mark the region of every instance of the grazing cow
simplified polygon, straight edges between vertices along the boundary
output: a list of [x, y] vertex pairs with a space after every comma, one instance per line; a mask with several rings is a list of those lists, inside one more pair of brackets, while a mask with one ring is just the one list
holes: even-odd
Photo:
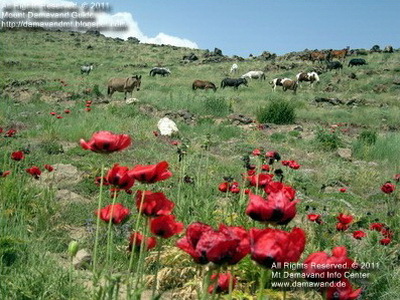
[[336, 58], [340, 60], [344, 61], [346, 57], [347, 56], [349, 51], [349, 47], [346, 48], [341, 50], [331, 50], [330, 53], [330, 59]]
[[233, 79], [231, 78], [226, 78], [221, 81], [221, 88], [225, 88], [227, 86], [231, 86], [235, 88], [233, 89], [238, 89], [238, 88], [241, 84], [245, 84], [243, 85], [248, 86], [247, 84], [247, 80], [244, 78]]
[[334, 61], [330, 62], [327, 62], [327, 70], [329, 71], [335, 69], [343, 69], [343, 64], [338, 61]]
[[317, 73], [313, 71], [308, 73], [302, 72], [296, 75], [297, 82], [299, 83], [304, 81], [309, 82], [310, 82], [310, 85], [313, 85], [314, 82], [318, 82], [317, 83], [320, 81], [319, 77]]
[[310, 60], [314, 63], [316, 61], [322, 62], [323, 61], [329, 61], [330, 59], [330, 52], [326, 53], [321, 51], [314, 51], [310, 53]]
[[288, 78], [276, 78], [274, 79], [270, 82], [269, 82], [272, 86], [273, 91], [275, 91], [277, 86], [282, 86], [282, 82], [286, 80], [291, 80]]
[[195, 80], [192, 85], [192, 89], [194, 90], [199, 89], [205, 89], [203, 90], [213, 89], [214, 91], [214, 93], [217, 89], [217, 88], [214, 83], [213, 83], [209, 81]]
[[89, 74], [91, 71], [92, 69], [93, 71], [93, 65], [91, 64], [89, 65], [87, 65], [81, 66], [81, 74], [82, 74], [86, 73], [88, 76]]
[[289, 79], [284, 79], [282, 82], [283, 91], [289, 90], [293, 90], [293, 93], [296, 94], [296, 91], [298, 87], [298, 81], [294, 81]]
[[171, 72], [168, 68], [167, 68], [156, 67], [152, 68], [149, 74], [149, 75], [154, 77], [154, 76], [158, 74], [164, 76], [162, 77], [167, 76], [168, 76], [172, 73]]
[[392, 46], [390, 45], [387, 46], [386, 45], [383, 51], [385, 53], [393, 53], [394, 51]]
[[241, 78], [252, 79], [261, 79], [265, 80], [265, 75], [263, 71], [250, 71], [245, 74], [241, 76]]
[[351, 59], [348, 64], [349, 67], [357, 66], [361, 65], [365, 65], [368, 63], [364, 60], [366, 59], [357, 58], [353, 58], [355, 59]]
[[122, 92], [126, 93], [125, 94], [124, 100], [126, 100], [126, 95], [129, 91], [131, 95], [132, 98], [132, 93], [135, 88], [138, 92], [140, 90], [141, 80], [141, 76], [136, 75], [134, 76], [123, 78], [113, 78], [109, 79], [107, 93], [109, 95], [110, 99], [115, 91]]
[[238, 66], [235, 62], [231, 67], [230, 70], [230, 74], [236, 74], [238, 70]]

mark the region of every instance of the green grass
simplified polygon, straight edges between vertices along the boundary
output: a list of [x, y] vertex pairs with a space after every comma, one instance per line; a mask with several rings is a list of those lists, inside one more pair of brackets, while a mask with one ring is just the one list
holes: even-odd
[[[215, 226], [221, 223], [243, 226], [248, 229], [257, 225], [244, 214], [248, 198], [242, 194], [223, 194], [217, 190], [224, 176], [231, 176], [242, 185], [245, 171], [242, 158], [256, 148], [279, 152], [284, 160], [297, 160], [301, 165], [300, 170], [290, 170], [279, 165], [285, 172], [284, 182], [293, 186], [298, 192], [299, 203], [297, 217], [287, 227], [300, 226], [307, 231], [308, 241], [302, 260], [312, 251], [327, 251], [338, 245], [347, 245], [351, 256], [361, 262], [378, 262], [381, 268], [371, 271], [371, 281], [351, 280], [354, 285], [366, 288], [364, 298], [392, 300], [398, 296], [397, 231], [391, 245], [380, 246], [375, 232], [368, 231], [368, 238], [360, 241], [351, 238], [351, 231], [365, 228], [377, 219], [396, 230], [400, 224], [398, 215], [388, 218], [386, 208], [387, 195], [380, 193], [380, 186], [399, 172], [399, 153], [400, 137], [396, 130], [400, 127], [398, 89], [390, 83], [397, 77], [399, 54], [368, 54], [366, 66], [321, 74], [321, 83], [313, 88], [304, 83], [295, 95], [278, 90], [273, 92], [268, 82], [279, 75], [294, 78], [298, 72], [314, 67], [309, 61], [292, 70], [269, 71], [265, 81], [250, 80], [249, 87], [211, 91], [192, 91], [191, 84], [195, 79], [210, 80], [218, 86], [228, 72], [232, 62], [205, 64], [198, 62], [183, 65], [179, 62], [183, 55], [194, 52], [200, 59], [205, 51], [121, 42], [117, 43], [108, 38], [60, 32], [0, 32], [1, 64], [10, 60], [19, 61], [18, 65], [1, 69], [0, 84], [2, 88], [14, 81], [44, 79], [45, 83], [24, 85], [31, 95], [23, 101], [14, 93], [21, 88], [7, 88], [0, 96], [0, 128], [17, 128], [18, 132], [15, 138], [0, 137], [0, 171], [11, 170], [12, 174], [0, 180], [0, 299], [93, 299], [99, 289], [93, 288], [91, 271], [74, 271], [71, 284], [65, 250], [72, 238], [70, 227], [83, 230], [84, 236], [78, 241], [81, 247], [93, 252], [94, 234], [95, 218], [99, 189], [94, 183], [95, 176], [100, 176], [102, 164], [107, 170], [115, 163], [131, 167], [137, 164], [153, 164], [166, 159], [174, 176], [153, 186], [136, 183], [133, 190], [144, 189], [164, 192], [176, 205], [173, 213], [186, 225], [197, 220]], [[85, 203], [55, 200], [56, 191], [29, 177], [24, 170], [33, 165], [41, 166], [48, 164], [72, 164], [82, 172], [82, 181], [65, 188], [88, 199]], [[108, 266], [104, 272], [127, 280], [127, 238], [137, 219], [132, 197], [122, 192], [117, 200], [131, 209], [133, 214], [126, 224], [115, 229], [112, 268]], [[133, 145], [127, 150], [107, 156], [85, 151], [78, 144], [80, 139], [88, 139], [98, 129], [130, 134]], [[188, 146], [183, 160], [179, 163], [178, 147], [170, 144], [170, 140], [154, 136], [158, 119], [166, 112], [186, 109], [194, 115], [194, 122], [188, 125], [182, 120], [175, 120], [180, 131], [176, 139]], [[125, 106], [122, 93], [115, 93], [109, 104], [96, 104], [96, 96], [106, 95], [106, 83], [109, 77], [123, 77], [134, 74], [143, 75], [141, 90], [132, 94], [140, 103]], [[260, 268], [247, 259], [233, 268], [244, 284], [241, 293], [255, 296]], [[195, 265], [181, 252], [170, 247], [162, 264], [182, 272]], [[341, 99], [363, 99], [365, 103], [355, 107], [322, 105], [318, 107], [314, 102], [315, 97], [335, 97]], [[356, 221], [347, 233], [337, 233], [334, 228], [336, 215], [341, 212], [354, 214]], [[246, 115], [257, 121], [246, 127], [232, 125], [226, 116], [232, 113]], [[101, 267], [105, 266], [107, 225], [101, 224], [99, 261]], [[256, 69], [263, 70], [270, 62], [247, 60], [239, 63], [242, 73]], [[170, 77], [150, 77], [148, 71], [159, 63], [173, 71]], [[199, 282], [192, 277], [175, 276], [168, 287], [180, 289], [188, 282]], [[318, 228], [306, 220], [306, 213], [322, 213], [325, 223]], [[339, 147], [353, 148], [352, 162], [341, 159], [334, 151]], [[10, 160], [10, 153], [20, 149], [31, 150], [24, 161], [17, 162]], [[95, 67], [89, 76], [80, 76], [79, 65], [93, 61]], [[295, 290], [295, 299], [317, 299], [316, 292]], [[379, 84], [388, 85], [387, 93], [375, 93], [372, 88]], [[153, 261], [144, 267], [144, 273], [151, 276], [156, 265]], [[257, 122], [276, 123], [263, 130], [257, 129]], [[104, 190], [103, 205], [111, 203], [109, 191]], [[93, 100], [92, 112], [84, 111], [86, 100]], [[54, 110], [65, 117], [59, 120], [49, 114]], [[356, 72], [358, 80], [348, 79], [350, 72]], [[165, 245], [173, 246], [177, 238], [171, 238]], [[82, 92], [91, 87], [94, 91], [90, 96]], [[182, 178], [187, 175], [194, 183], [185, 183]], [[348, 187], [348, 193], [339, 193], [338, 188]], [[393, 202], [399, 200], [398, 190], [392, 197]], [[324, 91], [330, 83], [335, 92]], [[256, 157], [251, 157], [251, 163], [260, 164]], [[63, 92], [73, 95], [67, 102]], [[330, 126], [340, 124], [334, 134]], [[68, 115], [61, 113], [67, 108], [72, 112]], [[144, 109], [150, 106], [154, 108], [151, 113]], [[94, 50], [88, 50], [87, 45], [94, 45]], [[115, 277], [107, 283], [115, 284]]]

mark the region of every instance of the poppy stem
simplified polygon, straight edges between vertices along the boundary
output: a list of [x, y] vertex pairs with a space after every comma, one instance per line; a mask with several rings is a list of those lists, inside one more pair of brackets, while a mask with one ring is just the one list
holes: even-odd
[[[144, 253], [146, 252], [145, 239], [145, 238], [143, 238], [141, 242], [139, 256], [135, 274], [136, 274], [136, 277], [134, 290], [136, 291], [143, 278], [145, 257]], [[144, 218], [144, 227], [143, 231], [144, 237], [145, 237], [147, 236], [148, 232], [148, 218]]]
[[264, 289], [267, 281], [267, 278], [270, 272], [271, 271], [264, 268], [262, 268], [259, 284], [259, 291], [257, 299], [259, 300], [263, 300]]
[[[100, 221], [100, 217], [98, 214], [96, 222], [95, 245], [94, 246], [93, 262], [93, 266], [94, 286], [98, 285], [97, 284], [98, 277], [96, 272], [97, 270], [97, 263], [98, 249], [99, 235]], [[98, 207], [97, 212], [101, 212], [100, 211], [102, 204], [102, 199], [104, 180], [104, 163], [102, 163], [101, 168], [101, 175], [100, 186], [98, 203]]]
[[[114, 191], [113, 199], [111, 209], [110, 215], [110, 219], [108, 223], [107, 236], [107, 241], [106, 264], [108, 267], [112, 267], [109, 265], [112, 264], [112, 254], [113, 256], [112, 246], [113, 234], [112, 225], [114, 209], [115, 204], [117, 196], [117, 191]], [[112, 271], [110, 271], [110, 274], [112, 274]]]
[[152, 299], [155, 299], [155, 294], [157, 289], [158, 283], [158, 275], [160, 263], [160, 259], [162, 247], [163, 240], [161, 237], [158, 241], [157, 250], [157, 256], [155, 268], [154, 275], [154, 283], [152, 289]]
[[[139, 206], [138, 213], [134, 230], [134, 232], [138, 233], [138, 229], [139, 227], [142, 214], [142, 210], [145, 197], [145, 191], [142, 191], [141, 200]], [[135, 255], [133, 246], [134, 247], [135, 247], [138, 234], [136, 234], [132, 243], [132, 247], [129, 264], [128, 271], [128, 277], [131, 273], [133, 268], [133, 259]], [[129, 277], [128, 281], [127, 288], [127, 299], [131, 299], [131, 281]], [[138, 265], [139, 261], [137, 261]]]
[[207, 270], [204, 278], [203, 281], [201, 300], [206, 300], [208, 297], [208, 288], [210, 284], [211, 275], [212, 271], [211, 268], [207, 268], [209, 269]]

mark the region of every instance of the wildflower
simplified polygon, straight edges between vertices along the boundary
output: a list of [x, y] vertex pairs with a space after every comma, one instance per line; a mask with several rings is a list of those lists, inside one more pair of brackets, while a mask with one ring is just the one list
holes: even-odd
[[41, 176], [41, 171], [38, 167], [34, 166], [33, 167], [26, 169], [26, 172], [33, 176], [35, 179], [39, 179], [40, 174]]
[[123, 222], [130, 214], [130, 210], [122, 205], [121, 203], [117, 203], [113, 205], [109, 205], [97, 211], [95, 211], [95, 214], [102, 220], [108, 223], [111, 220], [113, 224], [119, 224]]
[[162, 216], [152, 219], [150, 223], [150, 229], [153, 234], [159, 237], [164, 238], [168, 238], [172, 237], [172, 236], [180, 233], [183, 229], [183, 223], [177, 222], [175, 220], [175, 216], [171, 215], [165, 215], [167, 216]]
[[126, 148], [131, 145], [131, 139], [129, 135], [123, 134], [114, 134], [108, 131], [100, 131], [93, 134], [90, 140], [87, 142], [81, 138], [80, 143], [81, 147], [86, 150], [90, 150], [94, 152], [101, 153], [111, 153], [116, 151], [120, 151]]
[[172, 173], [168, 169], [169, 165], [167, 161], [162, 161], [157, 164], [153, 165], [136, 165], [133, 169], [129, 171], [129, 176], [143, 183], [153, 183], [165, 180], [171, 177]]
[[302, 229], [295, 227], [290, 233], [282, 230], [269, 228], [265, 229], [252, 228], [250, 231], [251, 259], [255, 261], [259, 264], [267, 268], [282, 268], [284, 262], [297, 262], [305, 248], [306, 238], [304, 231]]
[[11, 155], [11, 159], [16, 160], [14, 161], [19, 161], [23, 159], [24, 159], [24, 152], [22, 151], [15, 151], [17, 152], [13, 152]]
[[150, 191], [137, 191], [136, 196], [136, 206], [139, 212], [147, 216], [152, 217], [156, 217], [160, 216], [169, 215], [172, 211], [174, 207], [174, 203], [167, 198], [163, 193], [159, 192], [155, 193]]

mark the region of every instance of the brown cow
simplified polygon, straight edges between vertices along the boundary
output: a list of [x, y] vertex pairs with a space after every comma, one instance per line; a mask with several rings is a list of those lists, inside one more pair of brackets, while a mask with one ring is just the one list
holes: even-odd
[[310, 53], [310, 60], [314, 63], [316, 61], [322, 62], [323, 61], [329, 61], [330, 59], [330, 53], [325, 53], [321, 51], [314, 51]]
[[199, 89], [205, 89], [203, 90], [213, 89], [214, 91], [214, 93], [217, 89], [217, 88], [214, 83], [213, 83], [209, 81], [195, 80], [192, 85], [192, 89], [194, 90]]
[[340, 60], [344, 61], [346, 57], [347, 56], [349, 51], [349, 47], [346, 48], [341, 50], [331, 50], [330, 53], [330, 57], [331, 59], [336, 58]]
[[281, 82], [282, 83], [283, 91], [289, 90], [293, 90], [293, 93], [296, 94], [296, 92], [298, 85], [298, 83], [299, 82], [288, 79], [286, 79]]
[[109, 79], [107, 93], [110, 97], [110, 99], [115, 91], [122, 92], [126, 93], [125, 94], [124, 100], [126, 100], [126, 95], [129, 91], [131, 95], [132, 98], [132, 93], [135, 88], [138, 92], [140, 90], [141, 80], [141, 76], [136, 75], [134, 76], [123, 78], [113, 78]]

